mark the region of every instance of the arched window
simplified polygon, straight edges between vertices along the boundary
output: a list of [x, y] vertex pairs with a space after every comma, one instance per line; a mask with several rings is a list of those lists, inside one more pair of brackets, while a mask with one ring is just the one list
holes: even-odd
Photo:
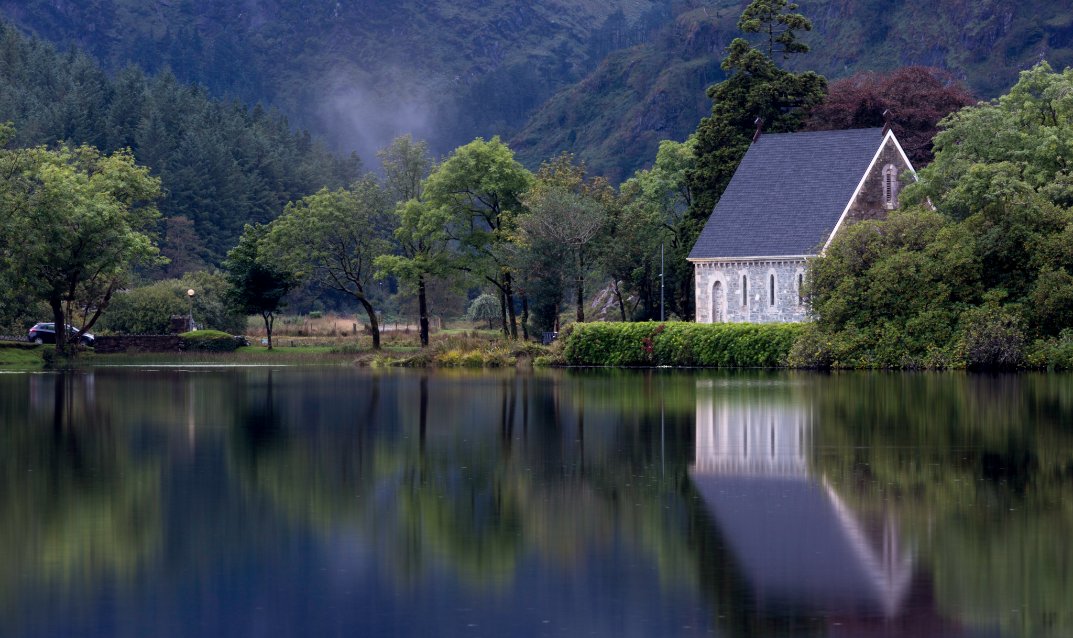
[[742, 305], [747, 307], [748, 303], [748, 283], [746, 275], [742, 275]]
[[725, 301], [726, 303], [724, 288], [722, 282], [718, 280], [714, 282], [712, 292], [712, 323], [722, 323], [725, 319]]
[[776, 296], [775, 292], [776, 284], [775, 275], [771, 273], [769, 280], [769, 297], [770, 305], [774, 307], [776, 300]]
[[887, 164], [882, 171], [883, 189], [883, 202], [886, 209], [891, 210], [897, 207], [898, 185], [899, 187], [897, 167], [892, 164]]
[[803, 274], [798, 272], [797, 279], [797, 287], [798, 303], [801, 304], [803, 303]]

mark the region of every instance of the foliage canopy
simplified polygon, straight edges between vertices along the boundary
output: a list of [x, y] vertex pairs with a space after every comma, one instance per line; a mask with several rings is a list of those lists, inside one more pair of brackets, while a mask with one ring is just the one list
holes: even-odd
[[1058, 74], [1045, 63], [1022, 73], [1020, 83], [998, 100], [963, 109], [944, 120], [935, 142], [936, 160], [920, 173], [920, 183], [906, 189], [903, 200], [909, 206], [886, 221], [860, 223], [839, 234], [824, 257], [813, 262], [809, 284], [811, 305], [819, 323], [797, 351], [798, 362], [824, 364], [884, 367], [966, 365], [972, 367], [1016, 367], [1024, 362], [1030, 342], [1059, 338], [1061, 331], [1073, 325], [1073, 182], [1070, 171], [1073, 145], [1073, 69]]

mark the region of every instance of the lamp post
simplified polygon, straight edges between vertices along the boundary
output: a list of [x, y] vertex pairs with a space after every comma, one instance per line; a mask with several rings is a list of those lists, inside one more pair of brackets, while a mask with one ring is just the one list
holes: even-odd
[[186, 291], [189, 301], [188, 327], [189, 331], [195, 330], [195, 326], [193, 318], [193, 307], [195, 294], [195, 290], [191, 288]]

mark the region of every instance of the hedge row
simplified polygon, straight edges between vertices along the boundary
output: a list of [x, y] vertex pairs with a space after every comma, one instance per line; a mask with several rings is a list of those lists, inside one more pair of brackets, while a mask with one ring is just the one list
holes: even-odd
[[615, 366], [773, 367], [785, 366], [790, 349], [803, 329], [802, 324], [700, 324], [680, 322], [658, 323], [598, 323], [574, 324], [564, 343], [564, 356], [568, 365]]

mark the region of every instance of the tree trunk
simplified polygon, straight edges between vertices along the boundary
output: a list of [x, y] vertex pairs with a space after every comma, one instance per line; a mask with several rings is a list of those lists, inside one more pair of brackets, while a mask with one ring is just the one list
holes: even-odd
[[372, 337], [372, 346], [374, 350], [381, 350], [381, 345], [379, 323], [374, 309], [372, 305], [367, 299], [359, 297], [358, 299], [368, 315]]
[[263, 320], [265, 325], [267, 337], [267, 344], [268, 350], [272, 350], [273, 346], [272, 341], [272, 330], [274, 318], [272, 313], [262, 313]]
[[576, 315], [578, 323], [585, 323], [584, 302], [584, 259], [583, 254], [579, 248], [578, 255], [578, 271], [576, 281], [576, 298], [577, 308]]
[[429, 321], [427, 307], [426, 286], [423, 273], [418, 279], [419, 322], [420, 336], [420, 342], [423, 348], [429, 346]]
[[503, 290], [507, 305], [507, 312], [509, 316], [509, 323], [510, 329], [509, 336], [516, 341], [518, 336], [516, 315], [514, 308], [514, 299], [512, 285], [512, 277], [509, 271], [505, 271], [502, 276], [503, 282]]
[[55, 333], [55, 349], [57, 354], [64, 354], [66, 350], [67, 334], [65, 317], [62, 302], [58, 296], [54, 296], [50, 298], [50, 304], [53, 314]]
[[111, 280], [103, 298], [97, 305], [93, 315], [88, 322], [85, 322], [78, 335], [80, 337], [90, 330], [110, 303], [110, 300], [113, 295], [117, 281], [114, 279]]
[[523, 340], [528, 341], [529, 339], [527, 324], [529, 316], [529, 311], [527, 294], [522, 290], [521, 295], [522, 311], [521, 324], [523, 335]]
[[500, 301], [501, 311], [500, 317], [502, 325], [502, 329], [504, 336], [509, 336], [509, 329], [507, 321], [506, 300], [506, 292], [501, 288], [499, 297]]
[[583, 279], [580, 275], [577, 279], [576, 288], [576, 306], [577, 304], [576, 318], [578, 323], [585, 323], [583, 286]]
[[613, 289], [619, 306], [622, 322], [627, 322], [627, 315], [624, 300], [618, 280], [613, 280]]

